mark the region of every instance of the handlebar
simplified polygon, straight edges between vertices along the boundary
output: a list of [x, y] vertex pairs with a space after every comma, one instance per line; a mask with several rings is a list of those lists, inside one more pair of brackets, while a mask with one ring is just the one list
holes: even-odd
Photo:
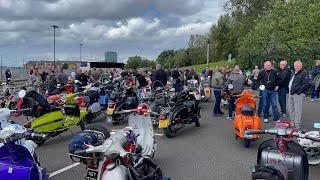
[[31, 133], [29, 136], [29, 137], [34, 138], [42, 138], [40, 139], [46, 138], [46, 135], [44, 134], [35, 133]]
[[256, 130], [254, 131], [249, 131], [245, 132], [246, 135], [250, 135], [259, 134], [266, 134], [266, 131], [264, 130]]

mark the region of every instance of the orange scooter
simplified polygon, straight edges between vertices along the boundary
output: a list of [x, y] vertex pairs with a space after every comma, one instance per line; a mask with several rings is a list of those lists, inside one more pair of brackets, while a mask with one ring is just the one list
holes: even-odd
[[252, 140], [258, 139], [259, 135], [256, 134], [252, 135], [246, 135], [247, 130], [248, 131], [257, 130], [261, 130], [261, 122], [259, 117], [257, 116], [256, 111], [256, 100], [253, 98], [255, 97], [252, 92], [248, 90], [244, 90], [239, 96], [235, 103], [235, 116], [233, 122], [233, 131], [237, 140], [239, 138], [244, 140], [244, 145], [247, 149], [250, 145]]

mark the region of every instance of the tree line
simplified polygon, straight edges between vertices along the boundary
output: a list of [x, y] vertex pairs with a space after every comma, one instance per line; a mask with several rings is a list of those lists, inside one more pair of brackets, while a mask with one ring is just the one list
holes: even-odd
[[[268, 60], [278, 61], [282, 58], [287, 59], [291, 65], [295, 59], [300, 59], [309, 67], [313, 64], [313, 60], [319, 58], [320, 52], [320, 0], [228, 0], [224, 6], [225, 14], [221, 15], [217, 23], [212, 25], [209, 31], [203, 35], [195, 34], [190, 36], [187, 48], [175, 50], [165, 50], [157, 57], [156, 62], [161, 64], [167, 68], [181, 67], [206, 63], [207, 47], [209, 43], [210, 63], [227, 59], [229, 54], [236, 58], [241, 67], [246, 69], [251, 68], [255, 65], [262, 65], [263, 61]], [[153, 60], [152, 63], [136, 63], [136, 64], [153, 66]]]

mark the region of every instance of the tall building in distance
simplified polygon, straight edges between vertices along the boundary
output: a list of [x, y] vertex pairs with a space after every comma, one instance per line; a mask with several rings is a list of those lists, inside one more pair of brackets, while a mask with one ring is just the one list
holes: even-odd
[[106, 52], [105, 53], [105, 62], [110, 62], [117, 63], [117, 53], [116, 52], [108, 51]]

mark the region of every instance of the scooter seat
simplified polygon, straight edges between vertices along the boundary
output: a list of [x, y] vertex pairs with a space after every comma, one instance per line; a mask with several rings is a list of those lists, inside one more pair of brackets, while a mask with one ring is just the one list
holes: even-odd
[[243, 104], [245, 105], [241, 106], [240, 110], [242, 115], [247, 116], [253, 116], [254, 114], [254, 109], [248, 105], [247, 104]]

